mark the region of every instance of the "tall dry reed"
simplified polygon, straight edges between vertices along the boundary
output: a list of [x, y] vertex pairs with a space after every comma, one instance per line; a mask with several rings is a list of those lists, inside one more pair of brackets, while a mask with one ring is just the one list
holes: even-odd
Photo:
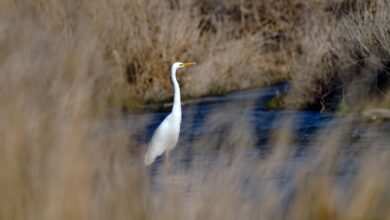
[[367, 102], [370, 102], [370, 106], [379, 107], [388, 107], [389, 75], [389, 51], [388, 34], [390, 3], [384, 0], [372, 1], [346, 1], [336, 2], [326, 9], [317, 8], [316, 13], [311, 16], [306, 25], [305, 36], [302, 40], [303, 54], [294, 62], [294, 75], [292, 79], [292, 94], [286, 98], [287, 105], [296, 108], [311, 106], [318, 109], [334, 109], [339, 107], [343, 111], [352, 111], [367, 108]]
[[[333, 126], [318, 133], [318, 138], [311, 143], [305, 160], [296, 160], [296, 148], [291, 147], [294, 134], [289, 128], [290, 123], [286, 123], [285, 129], [275, 132], [269, 144], [269, 151], [260, 155], [247, 152], [258, 152], [254, 147], [257, 135], [252, 129], [246, 114], [241, 114], [244, 108], [220, 111], [211, 116], [203, 129], [203, 134], [193, 143], [194, 159], [185, 166], [180, 161], [183, 147], [179, 146], [171, 166], [158, 165], [150, 170], [142, 165], [142, 149], [124, 129], [108, 129], [118, 127], [106, 122], [120, 119], [120, 109], [116, 104], [117, 86], [123, 86], [121, 68], [128, 68], [122, 59], [131, 60], [130, 52], [121, 47], [115, 47], [116, 31], [113, 36], [99, 28], [106, 28], [125, 19], [100, 23], [107, 14], [125, 17], [117, 11], [138, 9], [140, 20], [147, 21], [158, 15], [143, 15], [157, 2], [136, 2], [140, 8], [132, 8], [123, 1], [106, 2], [98, 1], [91, 5], [86, 1], [48, 2], [40, 1], [2, 1], [0, 9], [0, 219], [252, 219], [388, 219], [389, 175], [387, 169], [389, 162], [388, 137], [375, 128], [360, 131], [358, 137], [353, 136], [353, 144], [344, 146], [344, 140], [350, 138], [357, 125]], [[162, 53], [176, 53], [180, 45], [173, 51], [167, 45], [157, 50]], [[352, 171], [343, 173], [344, 163], [351, 160]], [[165, 18], [160, 20], [177, 28], [186, 28]], [[222, 62], [233, 60], [232, 55], [220, 53]], [[183, 52], [180, 58], [196, 58], [194, 54]], [[156, 53], [153, 59], [171, 61], [171, 54], [159, 59]], [[124, 34], [144, 34], [125, 29]], [[150, 56], [149, 52], [140, 52], [140, 56]], [[190, 42], [193, 36], [184, 35]]]

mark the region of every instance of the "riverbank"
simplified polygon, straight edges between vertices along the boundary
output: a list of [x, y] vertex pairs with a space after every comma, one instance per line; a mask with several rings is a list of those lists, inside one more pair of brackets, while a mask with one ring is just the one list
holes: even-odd
[[[179, 76], [185, 100], [202, 95], [219, 94], [256, 85], [261, 86], [290, 79], [295, 89], [302, 88], [296, 79], [306, 82], [322, 82], [328, 75], [320, 80], [308, 80], [292, 75], [306, 72], [293, 70], [284, 61], [297, 60], [292, 54], [288, 54], [289, 41], [305, 38], [285, 38], [283, 32], [279, 35], [261, 35], [254, 27], [264, 30], [275, 28], [299, 30], [299, 25], [289, 26], [289, 5], [299, 1], [262, 1], [259, 5], [284, 6], [277, 10], [264, 6], [258, 18], [249, 14], [252, 5], [234, 6], [238, 2], [226, 1], [229, 7], [221, 8], [216, 0], [198, 2], [211, 6], [196, 12], [191, 1], [169, 1], [79, 0], [26, 1], [0, 0], [0, 219], [116, 219], [238, 219], [384, 219], [388, 216], [389, 174], [389, 124], [376, 123], [360, 126], [354, 122], [343, 124], [337, 119], [327, 126], [320, 124], [313, 135], [313, 116], [321, 121], [334, 113], [304, 112], [306, 121], [297, 126], [309, 147], [296, 149], [297, 133], [294, 128], [296, 121], [284, 120], [282, 111], [263, 111], [243, 104], [251, 94], [236, 105], [224, 105], [206, 115], [203, 110], [211, 111], [212, 105], [192, 109], [183, 107], [182, 134], [179, 140], [189, 141], [186, 146], [177, 146], [171, 158], [171, 167], [156, 163], [154, 167], [145, 167], [143, 158], [147, 147], [136, 138], [131, 131], [146, 137], [144, 143], [148, 142], [154, 129], [168, 113], [145, 113], [139, 121], [127, 120], [139, 116], [120, 111], [126, 101], [143, 104], [170, 100], [171, 90], [167, 71], [171, 62], [178, 59], [201, 63]], [[380, 110], [365, 112], [369, 120], [377, 120], [388, 115], [387, 111]], [[321, 61], [320, 56], [313, 55], [316, 44], [302, 44], [312, 46], [298, 54]], [[266, 151], [257, 151], [255, 145], [260, 142], [268, 144]], [[193, 17], [195, 12], [205, 14], [205, 22], [199, 27], [200, 18]], [[285, 100], [312, 97], [307, 88], [308, 96], [297, 94]], [[199, 119], [203, 122], [192, 132], [187, 132]], [[317, 75], [319, 68], [314, 61], [312, 74]], [[387, 40], [373, 45], [385, 48]], [[239, 15], [228, 20], [226, 14]], [[313, 3], [302, 2], [304, 8]], [[247, 29], [235, 29], [241, 25]], [[352, 138], [353, 144], [345, 143]], [[379, 29], [374, 36], [381, 34]]]
[[[124, 105], [128, 108], [140, 108], [170, 101], [172, 97], [172, 90], [169, 75], [169, 65], [176, 59], [183, 59], [200, 63], [195, 67], [178, 74], [182, 89], [183, 100], [222, 95], [235, 91], [264, 87], [288, 81], [292, 84], [290, 93], [277, 101], [278, 108], [299, 109], [307, 109], [323, 111], [336, 110], [347, 112], [369, 108], [389, 108], [389, 53], [388, 33], [390, 25], [390, 7], [388, 2], [380, 0], [368, 3], [364, 1], [329, 1], [325, 3], [297, 1], [264, 1], [260, 3], [205, 1], [193, 5], [190, 1], [168, 10], [159, 8], [158, 14], [173, 22], [172, 14], [178, 14], [184, 17], [182, 22], [173, 27], [169, 24], [156, 22], [161, 29], [158, 33], [149, 29], [149, 33], [153, 35], [157, 34], [157, 38], [152, 47], [142, 47], [132, 53], [132, 58], [128, 58], [129, 51], [124, 51], [119, 48], [113, 50], [117, 62], [122, 66], [127, 80], [121, 93]], [[133, 36], [128, 38], [139, 40], [139, 36]], [[139, 60], [140, 53], [146, 60]], [[191, 14], [193, 19], [184, 19]], [[185, 40], [186, 44], [175, 44]], [[157, 19], [150, 14], [150, 20]], [[144, 45], [141, 39], [137, 44]], [[171, 37], [168, 41], [166, 35]]]
[[[273, 0], [259, 2], [206, 0], [198, 1], [189, 0], [177, 1], [129, 1], [118, 0], [114, 2], [99, 1], [94, 4], [72, 2], [68, 4], [58, 3], [21, 2], [6, 1], [2, 3], [2, 20], [0, 46], [2, 50], [0, 57], [5, 60], [14, 46], [20, 43], [20, 34], [31, 35], [43, 28], [51, 31], [50, 35], [54, 36], [61, 35], [70, 36], [87, 34], [97, 36], [96, 51], [103, 54], [104, 68], [108, 69], [104, 88], [108, 90], [107, 98], [114, 104], [129, 109], [142, 109], [147, 106], [170, 101], [173, 95], [169, 74], [170, 64], [177, 60], [198, 62], [197, 66], [183, 71], [178, 74], [184, 100], [225, 94], [235, 91], [265, 87], [288, 81], [292, 84], [291, 93], [284, 98], [281, 107], [290, 109], [341, 110], [348, 111], [357, 106], [364, 108], [368, 101], [373, 107], [389, 108], [390, 98], [388, 90], [389, 84], [390, 32], [390, 2], [383, 0], [370, 1], [334, 0], [325, 2], [294, 0]], [[25, 25], [32, 27], [22, 30], [13, 27]]]

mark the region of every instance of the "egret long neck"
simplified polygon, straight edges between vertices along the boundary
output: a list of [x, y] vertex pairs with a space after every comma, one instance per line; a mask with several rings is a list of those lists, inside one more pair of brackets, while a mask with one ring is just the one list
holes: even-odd
[[180, 88], [176, 78], [176, 72], [177, 68], [172, 68], [171, 73], [171, 77], [174, 89], [174, 100], [173, 104], [172, 113], [175, 114], [179, 115], [181, 118], [181, 103]]

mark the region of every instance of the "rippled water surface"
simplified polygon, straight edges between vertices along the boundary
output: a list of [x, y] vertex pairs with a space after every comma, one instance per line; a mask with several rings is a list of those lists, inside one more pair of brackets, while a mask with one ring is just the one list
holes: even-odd
[[[290, 138], [288, 144], [293, 156], [289, 156], [275, 171], [274, 177], [263, 177], [256, 181], [244, 181], [258, 170], [257, 166], [244, 159], [243, 162], [247, 168], [240, 169], [243, 189], [248, 192], [249, 197], [258, 197], [267, 184], [278, 186], [290, 194], [294, 191], [293, 184], [289, 184], [298, 171], [315, 159], [315, 154], [307, 153], [314, 145], [323, 145], [330, 148], [333, 144], [347, 146], [343, 148], [346, 153], [342, 160], [338, 165], [336, 173], [339, 177], [338, 181], [346, 187], [353, 178], [356, 166], [356, 155], [373, 140], [375, 140], [375, 146], [386, 150], [390, 135], [390, 123], [374, 124], [356, 122], [356, 116], [336, 117], [334, 112], [304, 111], [268, 110], [264, 108], [265, 104], [279, 93], [284, 93], [288, 88], [287, 84], [263, 89], [239, 92], [220, 97], [205, 98], [187, 103], [183, 103], [182, 110], [183, 117], [178, 145], [172, 153], [169, 163], [176, 171], [172, 175], [163, 174], [159, 171], [164, 163], [164, 156], [158, 158], [151, 168], [152, 185], [158, 192], [163, 192], [163, 181], [175, 181], [175, 188], [179, 183], [188, 193], [189, 185], [199, 184], [199, 174], [194, 175], [194, 171], [185, 167], [197, 166], [201, 165], [204, 179], [213, 173], [207, 169], [215, 166], [215, 158], [226, 152], [220, 149], [225, 147], [222, 143], [232, 135], [243, 136], [249, 132], [255, 147], [248, 148], [245, 152], [246, 158], [262, 158], [276, 141], [270, 141], [272, 135], [286, 128]], [[156, 128], [170, 112], [155, 112], [149, 111], [141, 114], [124, 116], [120, 130], [124, 129], [141, 144], [140, 158], [143, 162], [143, 153]], [[343, 133], [335, 138], [319, 139], [327, 132], [335, 131]], [[205, 151], [200, 150], [207, 145], [219, 145], [217, 149]], [[234, 145], [246, 145], [247, 141], [231, 143]], [[232, 129], [238, 129], [231, 133], [227, 132]], [[289, 196], [284, 198], [288, 203]], [[347, 123], [349, 127], [343, 128]]]
[[[286, 92], [288, 86], [284, 84], [277, 86], [263, 89], [246, 91], [234, 93], [225, 96], [206, 98], [188, 103], [184, 103], [182, 107], [182, 122], [179, 141], [177, 148], [191, 148], [194, 141], [206, 135], [210, 136], [210, 123], [206, 123], [215, 115], [222, 114], [216, 123], [224, 124], [220, 121], [227, 121], [233, 123], [245, 114], [245, 119], [250, 125], [250, 129], [256, 141], [256, 146], [260, 150], [268, 144], [270, 135], [286, 126], [288, 121], [293, 122], [289, 124], [293, 139], [295, 144], [304, 147], [313, 139], [318, 131], [324, 128], [330, 129], [338, 126], [344, 123], [354, 121], [354, 116], [336, 117], [334, 112], [305, 111], [269, 110], [264, 108], [265, 104], [275, 96], [276, 94]], [[169, 112], [146, 112], [135, 116], [127, 117], [123, 120], [124, 125], [129, 132], [135, 134], [136, 139], [141, 143], [147, 145], [156, 128], [169, 113]], [[362, 125], [356, 125], [350, 135], [351, 137], [355, 136], [361, 138], [362, 135], [379, 135], [379, 139], [387, 134], [375, 133], [366, 134], [365, 132], [367, 125]], [[381, 124], [383, 132], [390, 131], [389, 123]], [[342, 141], [349, 143], [350, 139]], [[188, 158], [192, 155], [186, 155]]]
[[[230, 112], [220, 119], [225, 120], [231, 123], [236, 119], [233, 117], [239, 117], [245, 114], [257, 141], [257, 146], [260, 148], [266, 144], [270, 134], [286, 125], [286, 121], [293, 119], [292, 129], [296, 135], [297, 141], [303, 144], [309, 140], [312, 134], [320, 128], [326, 126], [332, 119], [332, 123], [336, 123], [334, 119], [334, 113], [321, 113], [317, 111], [301, 111], [297, 112], [282, 110], [266, 110], [263, 106], [278, 93], [286, 92], [287, 86], [285, 85], [278, 86], [264, 89], [239, 92], [224, 96], [207, 98], [189, 103], [184, 103], [182, 108], [183, 116], [179, 141], [178, 146], [182, 146], [191, 147], [191, 142], [205, 134], [201, 131], [207, 130], [207, 121], [213, 115], [228, 112]], [[146, 144], [150, 139], [154, 131], [161, 122], [170, 112], [146, 112], [146, 113], [126, 118], [125, 123], [130, 132], [138, 133], [136, 138], [141, 142]], [[139, 127], [133, 125], [147, 123], [146, 130], [138, 131]]]

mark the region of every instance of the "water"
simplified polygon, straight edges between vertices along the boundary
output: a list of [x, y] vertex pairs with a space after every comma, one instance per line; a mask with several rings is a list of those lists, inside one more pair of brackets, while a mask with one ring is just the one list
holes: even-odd
[[[362, 147], [375, 140], [375, 145], [383, 147], [379, 150], [386, 149], [389, 139], [390, 123], [375, 125], [356, 122], [356, 116], [336, 117], [334, 112], [270, 110], [264, 108], [265, 104], [279, 93], [285, 93], [288, 89], [288, 85], [283, 85], [262, 89], [233, 93], [225, 96], [208, 98], [183, 104], [182, 109], [183, 118], [181, 128], [179, 142], [172, 154], [170, 162], [173, 172], [162, 172], [164, 157], [159, 157], [150, 168], [151, 182], [156, 195], [163, 195], [167, 188], [172, 187], [176, 190], [182, 189], [181, 193], [187, 199], [194, 187], [209, 183], [208, 179], [213, 179], [218, 156], [226, 152], [219, 150], [223, 147], [223, 140], [229, 138], [228, 130], [233, 127], [245, 124], [250, 126], [243, 127], [243, 134], [250, 131], [255, 140], [254, 147], [248, 149], [245, 153], [244, 165], [236, 164], [239, 175], [235, 179], [240, 179], [240, 186], [249, 199], [257, 199], [267, 195], [267, 190], [274, 187], [283, 194], [282, 208], [287, 208], [295, 190], [294, 178], [301, 170], [316, 164], [317, 155], [311, 152], [316, 144], [332, 151], [332, 142], [345, 146], [342, 161], [338, 161], [335, 173], [337, 177], [337, 183], [342, 188], [348, 189], [355, 176], [359, 160], [356, 155], [362, 151]], [[137, 115], [125, 116], [121, 123], [126, 131], [141, 144], [143, 152], [157, 127], [170, 112], [147, 112]], [[253, 178], [253, 173], [258, 173], [260, 167], [251, 163], [258, 158], [263, 158], [267, 160], [269, 150], [276, 141], [270, 141], [271, 136], [278, 131], [286, 128], [291, 136], [288, 155], [286, 159], [274, 158], [281, 164], [273, 165], [271, 160], [265, 167], [274, 167], [272, 172], [263, 171], [260, 177]], [[341, 132], [337, 140], [328, 139], [322, 140], [316, 140], [318, 134], [335, 131], [334, 128]], [[205, 151], [199, 150], [204, 146], [198, 140], [204, 141], [206, 145], [219, 145], [219, 148]], [[233, 163], [228, 161], [223, 171], [231, 169]], [[199, 166], [201, 173], [197, 173], [198, 169], [191, 169], [191, 166]], [[241, 135], [239, 128], [235, 135]], [[236, 145], [247, 143], [238, 141]], [[339, 129], [343, 126], [350, 126], [345, 129]], [[139, 159], [143, 161], [142, 153]], [[226, 181], [235, 181], [233, 178]], [[377, 128], [372, 130], [372, 126]], [[374, 132], [378, 130], [382, 132]]]
[[[260, 149], [267, 144], [269, 137], [273, 132], [283, 128], [288, 120], [294, 120], [291, 129], [296, 134], [295, 139], [302, 144], [307, 143], [312, 135], [319, 129], [327, 125], [330, 121], [334, 119], [334, 113], [321, 113], [317, 111], [298, 111], [300, 112], [281, 110], [268, 110], [264, 108], [265, 104], [273, 98], [276, 94], [287, 92], [288, 86], [284, 84], [278, 86], [262, 89], [233, 93], [225, 96], [206, 98], [186, 104], [182, 105], [182, 114], [183, 116], [178, 146], [184, 146], [191, 147], [194, 140], [204, 136], [205, 124], [210, 118], [210, 116], [223, 112], [229, 112], [223, 120], [234, 122], [234, 117], [239, 117], [245, 114], [252, 128], [257, 140], [257, 147]], [[145, 112], [144, 114], [133, 116], [125, 119], [125, 125], [129, 132], [134, 133], [138, 141], [146, 145], [150, 140], [155, 130], [161, 122], [170, 112]], [[139, 127], [133, 125], [148, 123], [147, 128], [139, 130]]]
[[[357, 116], [352, 115], [343, 117], [336, 117], [334, 112], [304, 111], [272, 110], [268, 110], [264, 108], [265, 104], [278, 94], [287, 92], [288, 87], [285, 83], [274, 87], [233, 93], [225, 96], [205, 98], [187, 103], [182, 104], [182, 121], [179, 142], [173, 154], [174, 157], [177, 152], [181, 152], [180, 157], [175, 159], [184, 162], [191, 162], [194, 153], [200, 152], [193, 149], [199, 139], [212, 139], [215, 141], [216, 137], [225, 135], [229, 137], [228, 130], [245, 123], [249, 123], [249, 127], [244, 127], [249, 131], [255, 139], [256, 153], [259, 154], [266, 152], [270, 144], [270, 138], [272, 134], [288, 126], [292, 141], [290, 144], [297, 149], [296, 156], [304, 156], [306, 150], [312, 143], [319, 131], [331, 130], [348, 123], [353, 124]], [[125, 116], [121, 123], [126, 131], [144, 147], [144, 151], [155, 130], [161, 122], [170, 112], [155, 112], [149, 111], [142, 114]], [[354, 149], [354, 140], [361, 142], [365, 140], [369, 141], [373, 139], [380, 140], [379, 144], [386, 145], [388, 134], [390, 130], [390, 123], [379, 124], [381, 132], [376, 132], [370, 127], [377, 126], [377, 124], [355, 123], [353, 126], [346, 129], [340, 129], [344, 136], [340, 141]], [[157, 164], [161, 164], [161, 158], [158, 158]], [[212, 144], [219, 145], [222, 140]], [[297, 158], [301, 160], [304, 158]]]

